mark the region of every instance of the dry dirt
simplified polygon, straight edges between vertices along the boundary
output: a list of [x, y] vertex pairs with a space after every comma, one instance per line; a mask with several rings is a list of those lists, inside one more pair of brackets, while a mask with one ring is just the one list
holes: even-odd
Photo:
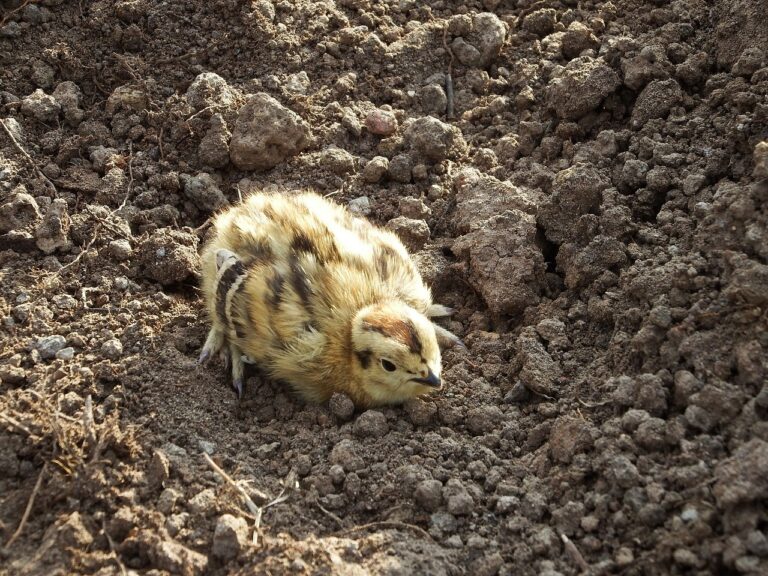
[[[396, 0], [193, 0], [1, 0], [0, 29], [0, 574], [577, 574], [768, 574], [768, 207], [768, 83], [766, 1]], [[309, 188], [353, 206], [404, 235], [439, 301], [458, 310], [447, 326], [463, 338], [469, 350], [445, 354], [445, 390], [402, 407], [350, 414], [341, 398], [330, 406], [310, 406], [254, 376], [239, 407], [221, 365], [195, 365], [207, 329], [195, 274], [197, 252], [210, 213], [254, 189], [285, 190]], [[286, 499], [263, 509], [257, 545], [251, 545], [253, 518], [240, 497], [206, 462], [206, 452], [263, 507], [285, 489]], [[449, 117], [446, 74], [451, 69], [453, 117]]]

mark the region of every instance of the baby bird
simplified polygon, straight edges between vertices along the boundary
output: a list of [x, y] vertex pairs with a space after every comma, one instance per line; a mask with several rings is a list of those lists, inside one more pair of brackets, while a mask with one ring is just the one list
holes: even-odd
[[334, 392], [345, 392], [360, 408], [397, 403], [441, 388], [441, 347], [462, 343], [449, 331], [431, 322], [430, 318], [450, 315], [452, 310], [432, 302], [431, 294], [400, 240], [393, 234], [349, 213], [346, 209], [313, 193], [286, 195], [257, 193], [216, 216], [213, 223], [213, 234], [202, 252], [202, 286], [212, 326], [199, 358], [203, 363], [219, 352], [231, 363], [233, 383], [239, 397], [243, 391], [244, 360], [255, 363], [272, 379], [287, 383], [309, 402], [325, 402]]

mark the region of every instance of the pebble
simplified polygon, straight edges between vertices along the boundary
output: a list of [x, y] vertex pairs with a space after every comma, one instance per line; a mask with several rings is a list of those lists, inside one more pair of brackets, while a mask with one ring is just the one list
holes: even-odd
[[420, 398], [409, 399], [405, 404], [404, 408], [411, 422], [416, 426], [427, 426], [435, 422], [438, 413], [438, 409], [434, 402], [425, 401]]
[[180, 178], [185, 196], [200, 210], [206, 214], [214, 212], [229, 204], [227, 200], [221, 191], [218, 185], [211, 175], [205, 172], [201, 172], [195, 176], [191, 176], [183, 174]]
[[39, 353], [42, 359], [46, 360], [54, 358], [56, 353], [65, 347], [66, 343], [64, 336], [58, 335], [52, 335], [44, 337], [38, 339], [35, 345], [35, 348]]
[[248, 546], [248, 524], [244, 518], [236, 517], [229, 514], [223, 514], [218, 520], [214, 531], [212, 551], [213, 555], [225, 561], [231, 560], [239, 556], [242, 551]]
[[75, 352], [74, 348], [70, 347], [66, 347], [61, 349], [55, 353], [55, 358], [66, 361], [72, 360], [75, 356]]
[[209, 515], [213, 513], [217, 506], [215, 492], [213, 488], [208, 488], [203, 490], [191, 498], [188, 503], [188, 507], [192, 513], [202, 515]]
[[406, 183], [410, 183], [412, 179], [413, 161], [409, 154], [396, 154], [389, 162], [388, 167], [388, 174], [391, 179], [397, 182]]
[[502, 411], [496, 406], [481, 406], [472, 409], [468, 412], [466, 421], [467, 427], [473, 435], [478, 435], [486, 434], [499, 427], [504, 415]]
[[104, 342], [101, 347], [101, 353], [107, 358], [111, 360], [117, 360], [122, 356], [123, 352], [123, 346], [119, 339], [114, 338]]
[[345, 439], [338, 442], [331, 451], [330, 462], [342, 466], [344, 470], [350, 472], [362, 469], [365, 465], [363, 458], [357, 452], [357, 446], [355, 442], [349, 439]]
[[362, 216], [366, 216], [370, 214], [372, 210], [371, 205], [370, 199], [366, 196], [361, 196], [353, 199], [348, 203], [348, 207], [350, 211], [354, 214]]
[[363, 180], [368, 183], [377, 183], [385, 177], [389, 169], [389, 161], [386, 157], [380, 156], [376, 156], [369, 161], [363, 168], [362, 173]]
[[174, 488], [165, 488], [161, 493], [157, 501], [157, 510], [166, 516], [172, 513], [177, 503], [182, 496], [181, 492]]
[[187, 101], [194, 111], [199, 111], [208, 107], [212, 107], [218, 109], [224, 109], [232, 106], [236, 103], [237, 93], [228, 84], [226, 80], [217, 74], [210, 72], [205, 72], [198, 75], [188, 88], [186, 94]]
[[310, 143], [311, 133], [309, 125], [297, 114], [284, 106], [274, 98], [265, 93], [259, 93], [249, 97], [248, 101], [239, 111], [230, 142], [230, 159], [239, 170], [267, 170], [304, 150]]
[[361, 437], [373, 437], [380, 438], [388, 433], [389, 427], [386, 418], [382, 412], [375, 410], [368, 410], [359, 415], [354, 424], [353, 430], [355, 435]]
[[474, 500], [460, 480], [452, 478], [447, 483], [443, 489], [442, 494], [446, 502], [448, 512], [453, 515], [466, 515], [471, 514], [474, 508]]
[[422, 480], [417, 484], [414, 493], [414, 499], [417, 504], [428, 511], [433, 512], [439, 509], [443, 499], [442, 494], [443, 486], [440, 481], [434, 479]]
[[22, 99], [21, 110], [22, 114], [33, 117], [36, 120], [43, 123], [54, 123], [57, 119], [61, 110], [61, 106], [53, 96], [46, 94], [43, 90], [38, 88], [30, 95]]
[[398, 122], [393, 112], [381, 109], [377, 109], [369, 112], [365, 119], [365, 126], [370, 133], [382, 136], [389, 136], [396, 132], [398, 127]]
[[387, 223], [385, 227], [395, 233], [411, 252], [418, 252], [425, 244], [429, 240], [430, 234], [429, 226], [425, 220], [419, 220], [398, 216]]
[[432, 162], [440, 162], [446, 159], [456, 159], [467, 151], [467, 145], [459, 128], [453, 125], [445, 123], [435, 117], [427, 116], [418, 119], [409, 124], [404, 135], [405, 140], [417, 156]]
[[[167, 455], [161, 450], [154, 450], [147, 472], [147, 484], [151, 490], [156, 490], [162, 487], [165, 481], [167, 481], [170, 475], [170, 461]], [[170, 503], [168, 512], [164, 512], [166, 514], [172, 510], [175, 500]], [[161, 498], [168, 491], [166, 490], [161, 494]]]
[[337, 392], [333, 394], [329, 402], [329, 406], [332, 413], [335, 417], [341, 421], [347, 421], [351, 419], [354, 414], [355, 406], [352, 400], [345, 394]]
[[61, 310], [70, 310], [76, 308], [77, 304], [77, 300], [69, 294], [57, 294], [52, 297], [52, 300], [55, 306]]
[[108, 245], [108, 252], [114, 259], [121, 262], [124, 261], [129, 260], [133, 252], [130, 242], [126, 239], [114, 239]]

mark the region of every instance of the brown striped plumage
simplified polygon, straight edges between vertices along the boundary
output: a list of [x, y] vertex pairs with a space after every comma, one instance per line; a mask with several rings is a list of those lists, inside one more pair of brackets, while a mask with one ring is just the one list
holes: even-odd
[[354, 216], [341, 207], [317, 195], [306, 193], [294, 195], [256, 194], [215, 217], [213, 235], [202, 252], [203, 286], [212, 328], [200, 359], [204, 360], [224, 347], [231, 358], [235, 387], [242, 391], [243, 354], [273, 378], [288, 383], [309, 401], [323, 402], [337, 391], [347, 393], [359, 407], [395, 403], [440, 387], [441, 360], [438, 337], [443, 344], [459, 342], [451, 333], [429, 321], [429, 317], [448, 315], [447, 308], [432, 304], [431, 295], [401, 242], [395, 235]]

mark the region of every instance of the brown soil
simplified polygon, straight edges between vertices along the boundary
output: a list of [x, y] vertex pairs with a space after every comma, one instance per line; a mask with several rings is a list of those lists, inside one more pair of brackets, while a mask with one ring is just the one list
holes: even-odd
[[[586, 1], [306, 0], [120, 1], [0, 0], [0, 574], [579, 574], [768, 574], [768, 143], [767, 1]], [[438, 301], [458, 311], [446, 325], [464, 339], [469, 350], [444, 354], [446, 389], [429, 399], [350, 416], [342, 402], [311, 406], [253, 375], [239, 407], [221, 365], [195, 365], [207, 329], [196, 279], [196, 254], [211, 212], [254, 189], [287, 190], [307, 187], [345, 203], [367, 196], [371, 219], [394, 228], [413, 249]], [[240, 497], [205, 461], [204, 451], [262, 506], [286, 489], [287, 499], [264, 509], [256, 545], [251, 545], [253, 518]], [[269, 131], [270, 118], [279, 118], [264, 149], [242, 151], [244, 137]], [[257, 92], [262, 115], [253, 126], [238, 111]], [[447, 118], [446, 71], [452, 69], [454, 118]], [[374, 133], [395, 119], [399, 128], [387, 138]]]

